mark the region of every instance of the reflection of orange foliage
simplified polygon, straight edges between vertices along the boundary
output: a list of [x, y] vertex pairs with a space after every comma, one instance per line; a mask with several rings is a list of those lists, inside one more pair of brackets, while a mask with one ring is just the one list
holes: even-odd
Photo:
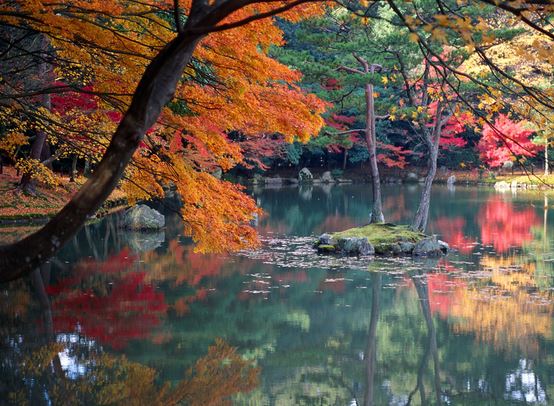
[[511, 202], [503, 200], [501, 196], [493, 195], [486, 204], [480, 211], [478, 218], [481, 226], [481, 237], [483, 244], [492, 244], [498, 253], [504, 253], [508, 251], [511, 246], [521, 247], [524, 242], [532, 240], [531, 227], [538, 224], [540, 220], [532, 208], [520, 210], [516, 210]]
[[466, 223], [463, 217], [448, 218], [444, 216], [437, 219], [433, 224], [434, 228], [436, 228], [441, 235], [442, 239], [446, 241], [450, 246], [456, 249], [463, 254], [470, 254], [473, 250], [475, 239], [468, 238], [464, 235], [463, 230]]
[[385, 213], [386, 219], [389, 222], [397, 223], [404, 219], [411, 217], [411, 212], [407, 209], [404, 194], [398, 194], [394, 193], [396, 194], [386, 197], [383, 201], [383, 212]]
[[336, 293], [344, 293], [345, 291], [345, 281], [342, 277], [338, 279], [327, 279], [323, 281], [319, 284], [319, 289], [323, 291], [330, 291]]
[[552, 337], [552, 317], [554, 313], [554, 306], [551, 293], [537, 291], [534, 275], [534, 267], [526, 265], [518, 266], [514, 258], [502, 259], [485, 256], [482, 261], [482, 265], [491, 270], [490, 284], [476, 284], [469, 289], [456, 289], [456, 303], [449, 314], [457, 319], [453, 329], [457, 332], [470, 332], [475, 333], [478, 339], [492, 343], [498, 349], [511, 350], [514, 345], [526, 354], [536, 354], [541, 339]]

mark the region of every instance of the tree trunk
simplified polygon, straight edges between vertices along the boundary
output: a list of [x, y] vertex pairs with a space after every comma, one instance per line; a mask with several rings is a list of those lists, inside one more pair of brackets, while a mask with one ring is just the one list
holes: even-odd
[[418, 208], [415, 215], [412, 225], [412, 230], [424, 232], [426, 230], [428, 221], [431, 198], [432, 185], [436, 174], [437, 167], [438, 149], [439, 139], [438, 139], [429, 146], [429, 154], [427, 167], [428, 169], [422, 191]]
[[[366, 143], [368, 148], [370, 164], [370, 169], [372, 180], [372, 187], [373, 207], [370, 216], [370, 223], [384, 223], [385, 220], [382, 209], [382, 202], [380, 177], [377, 160], [376, 149], [376, 130], [375, 121], [374, 98], [374, 90], [372, 84], [367, 84], [365, 88], [366, 106], [366, 124], [365, 135]], [[366, 65], [366, 72], [370, 71]], [[370, 72], [373, 73], [373, 67]]]
[[346, 170], [348, 157], [348, 149], [345, 148], [344, 151], [343, 158], [342, 169], [343, 171]]
[[[37, 161], [37, 165], [41, 161], [41, 157], [43, 152], [43, 147], [46, 141], [47, 135], [43, 130], [37, 130], [35, 136], [35, 138], [32, 144], [29, 159]], [[27, 193], [34, 194], [35, 192], [35, 186], [31, 174], [28, 172], [24, 172], [19, 185], [20, 189]], [[45, 61], [40, 64], [39, 71], [39, 77], [47, 81], [46, 86], [49, 86], [51, 81], [50, 79], [52, 71], [51, 65]], [[41, 96], [41, 106], [49, 110], [51, 109], [51, 99], [50, 94], [46, 93]], [[48, 48], [48, 40], [46, 36], [42, 34], [41, 43], [41, 51], [46, 55]]]
[[54, 217], [40, 230], [15, 243], [0, 247], [0, 282], [16, 279], [25, 275], [49, 258], [75, 234], [84, 223], [89, 215], [95, 212], [116, 186], [133, 154], [147, 131], [156, 121], [164, 105], [171, 100], [179, 80], [186, 65], [191, 61], [193, 52], [202, 36], [195, 34], [180, 34], [165, 47], [150, 63], [137, 87], [130, 106], [116, 130], [104, 155], [93, 175], [81, 188], [58, 214]]
[[544, 171], [544, 175], [547, 176], [549, 175], [549, 167], [548, 148], [548, 138], [546, 138], [545, 143], [545, 158]]
[[48, 144], [48, 140], [46, 140], [43, 145], [41, 156], [40, 160], [45, 166], [51, 170], [53, 169], [52, 164], [52, 162], [57, 158], [52, 158], [51, 148], [49, 142]]
[[69, 182], [75, 182], [75, 179], [77, 175], [77, 156], [75, 155], [73, 155], [72, 160], [71, 170]]

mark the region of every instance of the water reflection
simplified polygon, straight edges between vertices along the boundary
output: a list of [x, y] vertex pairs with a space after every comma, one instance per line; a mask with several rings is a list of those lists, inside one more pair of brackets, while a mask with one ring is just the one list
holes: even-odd
[[[178, 222], [171, 218], [161, 236], [120, 232], [117, 216], [86, 228], [54, 261], [34, 273], [30, 279], [3, 286], [0, 295], [0, 404], [52, 404], [65, 403], [98, 404], [103, 402], [147, 404], [224, 404], [225, 400], [242, 405], [350, 404], [360, 405], [548, 403], [554, 386], [553, 287], [553, 251], [549, 231], [552, 219], [542, 197], [500, 196], [485, 190], [436, 188], [429, 227], [458, 250], [444, 259], [417, 261], [408, 258], [368, 261], [354, 258], [338, 259], [318, 256], [310, 246], [315, 234], [365, 223], [371, 194], [366, 185], [303, 189], [293, 188], [259, 189], [253, 193], [268, 213], [257, 225], [265, 243], [260, 251], [231, 256], [195, 254], [189, 240], [181, 236]], [[417, 203], [418, 189], [384, 188], [384, 203], [391, 219], [408, 222]]]

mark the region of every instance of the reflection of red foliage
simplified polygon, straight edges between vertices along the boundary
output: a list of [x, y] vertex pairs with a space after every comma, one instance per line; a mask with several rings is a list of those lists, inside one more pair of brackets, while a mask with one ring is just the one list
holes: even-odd
[[464, 282], [459, 280], [451, 280], [447, 273], [434, 273], [427, 275], [427, 285], [430, 309], [432, 313], [438, 313], [443, 318], [447, 318], [456, 299], [455, 296], [455, 289], [466, 286]]
[[306, 272], [304, 271], [295, 271], [291, 272], [286, 272], [273, 275], [275, 279], [280, 283], [294, 282], [298, 282], [302, 283], [307, 281], [308, 280], [308, 276]]
[[502, 196], [492, 196], [481, 210], [478, 216], [481, 228], [481, 239], [483, 244], [492, 244], [498, 253], [503, 253], [509, 250], [510, 247], [521, 247], [523, 243], [532, 240], [531, 227], [535, 225], [540, 221], [532, 208], [525, 209], [518, 211], [515, 210], [512, 203], [507, 201], [502, 200]]
[[[128, 250], [124, 250], [93, 268], [90, 263], [78, 266], [76, 276], [61, 281], [55, 285], [48, 287], [48, 292], [55, 295], [53, 299], [54, 326], [56, 332], [77, 332], [116, 349], [123, 349], [131, 339], [146, 338], [154, 327], [158, 325], [167, 308], [164, 295], [155, 291], [154, 286], [143, 283], [147, 273], [126, 271], [135, 259]], [[92, 287], [82, 288], [87, 285]]]
[[445, 217], [440, 217], [434, 222], [433, 226], [438, 230], [441, 235], [442, 239], [446, 241], [450, 246], [456, 249], [463, 254], [470, 254], [473, 250], [473, 244], [476, 240], [466, 237], [463, 232], [463, 229], [466, 223], [464, 218], [460, 217], [451, 218]]

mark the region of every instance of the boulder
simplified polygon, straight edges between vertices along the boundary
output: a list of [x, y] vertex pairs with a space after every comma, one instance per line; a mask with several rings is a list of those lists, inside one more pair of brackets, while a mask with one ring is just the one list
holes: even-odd
[[494, 184], [494, 188], [497, 190], [502, 191], [509, 190], [511, 185], [504, 181], [499, 181]]
[[413, 172], [409, 172], [406, 177], [405, 181], [407, 182], [414, 183], [418, 182], [419, 178], [417, 174]]
[[157, 211], [145, 205], [139, 204], [127, 210], [124, 215], [122, 224], [124, 228], [132, 230], [157, 230], [162, 229], [165, 225], [165, 217]]
[[253, 178], [252, 183], [255, 185], [261, 185], [265, 184], [265, 179], [262, 175], [258, 174], [255, 174]]
[[510, 188], [513, 190], [518, 188], [518, 184], [517, 180], [512, 180], [510, 184]]
[[313, 182], [313, 176], [309, 169], [304, 167], [304, 168], [301, 169], [298, 176], [298, 179], [300, 183], [309, 183]]
[[400, 241], [398, 244], [402, 254], [409, 255], [411, 255], [414, 249], [415, 245], [415, 243], [407, 241]]
[[222, 179], [223, 172], [221, 167], [216, 167], [216, 169], [210, 174], [213, 176], [217, 179]]
[[375, 252], [375, 248], [369, 242], [367, 238], [350, 237], [346, 238], [342, 238], [337, 241], [336, 248], [339, 251], [343, 254], [348, 255], [373, 255]]
[[332, 237], [330, 234], [326, 233], [325, 233], [321, 235], [320, 235], [317, 240], [315, 244], [315, 246], [324, 245], [331, 245], [332, 243]]
[[441, 251], [445, 254], [447, 254], [450, 250], [449, 244], [441, 240], [438, 240], [438, 242], [441, 248]]
[[326, 171], [322, 174], [321, 178], [321, 182], [324, 183], [334, 183], [334, 179], [330, 171]]
[[447, 184], [448, 186], [452, 186], [454, 185], [456, 181], [456, 177], [455, 175], [451, 175], [447, 180]]
[[415, 244], [413, 251], [413, 256], [439, 256], [443, 254], [443, 250], [440, 243], [435, 236], [431, 236], [433, 237], [428, 237], [423, 239]]
[[502, 166], [502, 169], [508, 171], [513, 169], [514, 163], [511, 161], [505, 161]]

